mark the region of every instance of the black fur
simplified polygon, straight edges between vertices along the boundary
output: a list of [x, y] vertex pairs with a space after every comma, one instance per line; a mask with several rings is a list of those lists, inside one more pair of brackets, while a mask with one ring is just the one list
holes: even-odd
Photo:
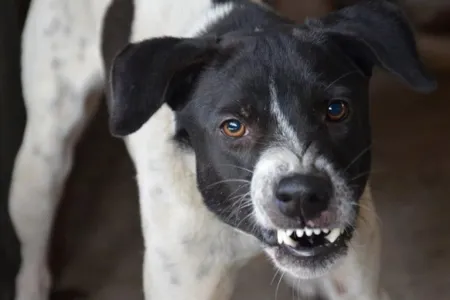
[[[110, 70], [112, 62], [118, 51], [125, 47], [130, 40], [132, 28], [132, 24], [134, 17], [134, 0], [113, 0], [110, 4], [105, 14], [103, 22], [102, 39], [101, 48], [103, 63], [105, 70]], [[107, 88], [106, 93], [110, 92]]]
[[[370, 157], [371, 134], [369, 116], [368, 88], [372, 69], [378, 66], [394, 74], [418, 91], [427, 92], [435, 89], [435, 82], [426, 72], [418, 57], [414, 38], [408, 22], [398, 7], [387, 1], [373, 1], [367, 0], [319, 19], [311, 19], [301, 25], [295, 25], [262, 7], [249, 3], [241, 4], [216, 24], [211, 24], [201, 36], [194, 38], [180, 38], [162, 37], [127, 46], [115, 59], [112, 71], [110, 109], [112, 134], [121, 136], [129, 134], [139, 129], [163, 103], [169, 104], [176, 113], [179, 138], [196, 153], [198, 184], [208, 208], [229, 224], [250, 232], [250, 224], [244, 221], [251, 211], [250, 207], [233, 211], [237, 197], [249, 191], [242, 183], [230, 181], [220, 184], [215, 184], [226, 179], [250, 180], [254, 166], [265, 146], [276, 141], [275, 122], [270, 113], [270, 82], [274, 83], [280, 96], [279, 102], [281, 109], [301, 141], [307, 144], [314, 143], [318, 149], [343, 175], [352, 190], [353, 201], [357, 202], [365, 187], [370, 169]], [[334, 99], [343, 99], [350, 107], [350, 114], [343, 123], [326, 123], [324, 117], [328, 103]], [[221, 123], [229, 117], [240, 119], [251, 130], [251, 134], [240, 139], [225, 137], [220, 130]]]
[[132, 24], [134, 16], [134, 4], [133, 0], [113, 0], [110, 4], [105, 14], [103, 22], [102, 39], [101, 50], [102, 48], [102, 57], [104, 61], [105, 68], [109, 70], [112, 62], [119, 49], [121, 49], [127, 45], [131, 36]]

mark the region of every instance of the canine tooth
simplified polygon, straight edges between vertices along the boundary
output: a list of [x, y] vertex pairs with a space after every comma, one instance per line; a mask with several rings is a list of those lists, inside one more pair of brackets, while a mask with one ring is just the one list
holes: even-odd
[[304, 230], [306, 235], [309, 236], [311, 236], [313, 232], [313, 230], [309, 228], [305, 228]]
[[333, 229], [325, 238], [331, 243], [334, 243], [336, 241], [340, 234], [340, 229], [338, 228]]
[[285, 231], [287, 236], [291, 236], [295, 230], [289, 229]]
[[321, 232], [321, 230], [319, 229], [314, 229], [313, 231], [315, 235], [319, 235]]
[[322, 231], [326, 234], [327, 234], [331, 231], [328, 229], [322, 229]]
[[301, 229], [297, 229], [296, 232], [297, 237], [302, 237], [304, 233], [305, 232]]
[[284, 231], [280, 230], [278, 230], [277, 233], [277, 239], [279, 244], [283, 244], [285, 233]]
[[292, 247], [296, 247], [297, 246], [297, 242], [293, 240], [290, 236], [286, 235], [284, 237], [284, 243]]

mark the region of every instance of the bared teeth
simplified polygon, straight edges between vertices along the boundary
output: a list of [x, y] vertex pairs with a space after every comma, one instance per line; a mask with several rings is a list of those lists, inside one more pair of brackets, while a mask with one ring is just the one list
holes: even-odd
[[298, 242], [291, 238], [291, 236], [287, 236], [286, 234], [284, 241], [285, 244], [291, 246], [291, 247], [295, 247], [297, 246]]
[[[293, 238], [292, 239], [294, 230], [278, 230], [277, 235], [278, 243], [281, 244], [285, 244], [290, 246], [293, 247], [297, 246], [297, 243]], [[291, 234], [288, 234], [289, 233]]]
[[313, 234], [313, 230], [309, 228], [305, 228], [305, 233], [307, 236], [311, 236]]
[[338, 238], [341, 234], [341, 230], [338, 228], [334, 228], [336, 229], [331, 230], [331, 232], [327, 235], [325, 237], [330, 243], [334, 243]]
[[319, 235], [324, 234], [324, 238], [331, 243], [334, 243], [338, 238], [345, 230], [337, 228], [331, 230], [327, 228], [323, 229], [315, 228], [314, 229], [306, 227], [301, 229], [281, 229], [277, 231], [277, 238], [278, 244], [285, 244], [295, 248], [298, 244], [298, 239], [304, 237], [309, 237], [313, 235]]
[[278, 230], [277, 232], [277, 236], [278, 244], [281, 244], [279, 245], [283, 244], [285, 232], [281, 230]]

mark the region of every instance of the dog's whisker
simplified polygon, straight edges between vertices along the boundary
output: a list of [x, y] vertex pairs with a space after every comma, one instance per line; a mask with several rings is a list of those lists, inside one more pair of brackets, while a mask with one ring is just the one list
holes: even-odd
[[[244, 193], [238, 194], [236, 194], [236, 192], [235, 192], [228, 197], [227, 200], [231, 200], [232, 201], [237, 199], [241, 197], [246, 197], [250, 196], [251, 193], [249, 191]], [[236, 195], [234, 195], [235, 193]]]
[[251, 206], [252, 204], [249, 197], [250, 193], [248, 191], [247, 193], [240, 195], [235, 196], [238, 198], [237, 201], [233, 202], [231, 206], [227, 209], [228, 213], [227, 221], [231, 221], [232, 218], [237, 219], [238, 219], [239, 215], [239, 212], [244, 209]]
[[275, 272], [270, 283], [271, 286], [274, 282], [277, 276], [281, 271], [278, 267], [277, 269], [276, 267]]
[[[250, 192], [249, 190], [248, 192], [241, 194], [240, 194], [230, 197], [231, 195], [226, 199], [233, 202], [229, 209], [231, 209], [235, 208], [235, 206], [240, 204], [241, 203], [245, 201], [245, 202], [249, 200]], [[235, 200], [237, 201], [234, 201]]]
[[347, 166], [343, 171], [344, 173], [356, 162], [367, 152], [371, 149], [372, 145], [371, 143], [370, 145], [361, 151]]
[[[375, 209], [376, 208], [370, 207], [361, 203], [352, 203], [352, 205], [365, 210], [370, 214], [372, 214], [375, 218], [378, 225], [380, 225], [382, 224], [382, 220], [381, 219], [377, 213]], [[365, 218], [364, 214], [360, 214], [359, 217], [360, 217], [362, 221], [366, 221]]]
[[248, 196], [240, 196], [235, 202], [230, 205], [230, 211], [233, 212], [237, 213], [242, 210], [251, 206], [252, 204]]
[[239, 182], [248, 184], [252, 183], [248, 180], [242, 179], [226, 179], [224, 180], [218, 181], [211, 184], [206, 187], [205, 189], [207, 189], [219, 184], [233, 182]]
[[385, 170], [377, 169], [373, 169], [365, 172], [362, 172], [356, 175], [349, 180], [349, 183], [351, 183], [356, 180], [363, 176], [368, 175], [373, 176], [371, 175], [378, 174], [385, 172]]
[[[235, 196], [233, 195], [237, 194], [240, 190], [249, 186], [249, 184], [243, 184], [240, 186], [228, 196], [228, 200], [232, 200], [235, 199]], [[250, 191], [246, 193], [244, 194], [250, 193]], [[241, 195], [237, 195], [238, 197]]]
[[239, 169], [245, 171], [246, 171], [251, 174], [253, 174], [253, 171], [247, 168], [231, 164], [219, 164], [222, 166], [235, 167], [233, 168]]
[[241, 202], [235, 205], [234, 204], [234, 209], [236, 212], [236, 213], [244, 209], [251, 207], [252, 205], [251, 201], [248, 200], [250, 199], [245, 199], [245, 198], [239, 201]]
[[250, 233], [257, 233], [258, 231], [258, 225], [256, 221], [255, 220], [255, 213], [253, 209], [249, 214], [250, 216]]
[[242, 219], [237, 225], [237, 229], [238, 228], [245, 222], [249, 220], [248, 219], [252, 217], [252, 215], [253, 214], [249, 213], [243, 218]]
[[355, 176], [350, 179], [349, 182], [352, 183], [356, 180], [364, 176], [373, 174], [373, 172], [371, 171], [365, 171], [367, 172], [362, 172]]
[[233, 216], [236, 220], [239, 216], [239, 212], [246, 208], [251, 207], [252, 203], [246, 199], [243, 199], [238, 202], [241, 202], [237, 204], [238, 206], [233, 209], [233, 207], [230, 211], [229, 216], [230, 217], [229, 219], [230, 221]]
[[277, 300], [278, 298], [278, 294], [280, 285], [284, 276], [286, 272], [284, 270], [283, 272], [282, 270], [281, 275], [278, 282], [275, 293], [275, 299]]

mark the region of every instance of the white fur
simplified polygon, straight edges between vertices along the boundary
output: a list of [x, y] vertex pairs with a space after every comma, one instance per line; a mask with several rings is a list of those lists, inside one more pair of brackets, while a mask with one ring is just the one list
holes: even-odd
[[101, 1], [35, 0], [31, 4], [23, 35], [22, 72], [22, 83], [28, 120], [22, 144], [15, 162], [9, 202], [11, 217], [21, 243], [22, 265], [17, 279], [16, 300], [42, 300], [47, 298], [50, 281], [46, 260], [47, 246], [53, 215], [72, 165], [73, 149], [79, 135], [95, 110], [99, 97], [90, 97], [92, 92], [98, 92], [102, 85], [103, 76], [99, 46], [100, 21], [109, 1]]
[[[111, 0], [32, 0], [23, 36], [22, 80], [28, 119], [25, 135], [15, 163], [10, 199], [10, 213], [21, 243], [23, 262], [17, 279], [16, 300], [47, 300], [50, 282], [46, 259], [47, 245], [53, 216], [72, 164], [74, 147], [80, 134], [97, 107], [98, 93], [103, 86], [104, 76], [100, 54], [100, 37], [103, 16]], [[195, 182], [195, 159], [193, 155], [180, 154], [178, 148], [169, 139], [174, 130], [173, 113], [164, 105], [141, 129], [126, 139], [126, 144], [136, 168], [145, 251], [143, 274], [145, 299], [164, 300], [180, 299], [187, 300], [227, 300], [232, 293], [235, 273], [248, 259], [260, 251], [257, 241], [252, 237], [238, 232], [219, 221], [205, 208]], [[132, 30], [132, 41], [166, 35], [188, 37], [203, 29], [207, 23], [222, 17], [232, 9], [230, 4], [212, 8], [209, 0], [171, 0], [135, 0], [135, 18]], [[357, 254], [347, 258], [355, 262], [343, 265], [366, 266], [366, 261], [357, 261]], [[355, 293], [366, 286], [359, 278], [354, 279], [355, 287]], [[353, 269], [344, 272], [354, 275]], [[358, 299], [379, 299], [367, 297]]]
[[292, 150], [298, 153], [301, 153], [304, 146], [300, 142], [294, 128], [292, 127], [287, 118], [282, 112], [280, 107], [280, 103], [276, 86], [273, 80], [269, 84], [270, 94], [271, 114], [275, 119], [277, 123], [278, 131], [278, 135], [281, 142], [289, 145]]
[[[104, 75], [100, 53], [100, 36], [103, 16], [111, 0], [34, 0], [31, 4], [23, 35], [22, 80], [28, 117], [28, 121], [23, 143], [16, 159], [10, 198], [10, 213], [21, 244], [23, 262], [17, 279], [16, 300], [43, 300], [48, 298], [50, 278], [45, 257], [52, 220], [67, 177], [71, 169], [74, 146], [85, 125], [95, 111], [99, 97], [88, 97], [91, 92], [99, 92], [103, 85]], [[234, 270], [259, 250], [255, 239], [237, 232], [220, 222], [203, 206], [199, 193], [196, 188], [193, 158], [184, 158], [167, 139], [173, 131], [173, 115], [167, 108], [163, 107], [141, 130], [127, 139], [127, 146], [136, 166], [141, 206], [142, 224], [146, 248], [144, 270], [144, 290], [147, 299], [205, 299], [228, 299], [232, 291]], [[164, 0], [156, 1], [140, 0], [135, 3], [136, 12], [133, 28], [132, 41], [165, 35], [180, 36], [189, 36], [194, 33], [185, 34], [187, 29], [192, 28], [193, 20], [203, 20], [195, 28], [203, 28], [205, 24], [226, 14], [232, 7], [228, 5], [212, 8], [209, 0], [195, 0], [186, 5], [184, 0]], [[196, 269], [207, 274], [195, 276]], [[167, 266], [174, 265], [174, 275]], [[154, 136], [151, 140], [139, 136]], [[166, 131], [161, 129], [163, 123]]]

